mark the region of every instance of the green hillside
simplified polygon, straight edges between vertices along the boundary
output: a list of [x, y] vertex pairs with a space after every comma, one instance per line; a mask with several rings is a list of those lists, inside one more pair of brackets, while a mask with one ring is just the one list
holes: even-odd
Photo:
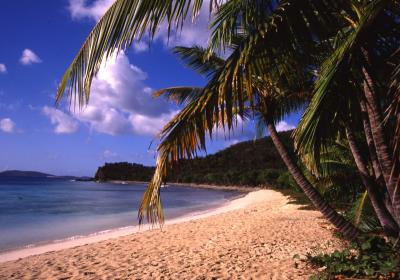
[[[276, 151], [270, 138], [268, 137], [259, 140], [242, 142], [231, 146], [214, 154], [189, 160], [184, 160], [174, 167], [168, 179], [169, 182], [214, 184], [225, 185], [244, 185], [255, 186], [267, 183], [276, 187], [290, 183], [288, 174], [282, 161]], [[95, 176], [96, 180], [104, 181], [111, 180], [122, 180], [149, 181], [154, 171], [154, 167], [147, 167], [139, 164], [121, 163], [107, 163], [98, 169]], [[283, 132], [280, 136], [286, 145], [291, 146], [290, 132]]]
[[149, 181], [153, 175], [155, 168], [146, 166], [139, 164], [133, 163], [122, 162], [118, 163], [107, 163], [103, 166], [98, 168], [94, 178], [99, 181], [121, 180], [128, 181]]

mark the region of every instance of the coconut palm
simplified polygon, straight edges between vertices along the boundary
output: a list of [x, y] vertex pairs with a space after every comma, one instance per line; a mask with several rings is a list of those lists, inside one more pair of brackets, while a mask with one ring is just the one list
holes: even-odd
[[[214, 84], [215, 80], [219, 81], [218, 75], [224, 72], [226, 67], [233, 65], [232, 61], [239, 48], [235, 45], [237, 49], [233, 51], [232, 56], [225, 61], [215, 55], [209, 56], [206, 51], [199, 47], [189, 48], [181, 47], [174, 49], [188, 65], [202, 74], [208, 74], [210, 81], [204, 88], [176, 87], [164, 89], [155, 93], [156, 97], [162, 95], [180, 104], [185, 103], [184, 109], [168, 123], [161, 133], [161, 141], [158, 148], [159, 153], [155, 175], [146, 192], [139, 211], [140, 221], [147, 212], [147, 218], [151, 221], [163, 219], [162, 210], [160, 206], [160, 186], [167, 176], [169, 169], [180, 159], [193, 157], [197, 149], [205, 149], [205, 137], [208, 131], [211, 137], [216, 127], [222, 127], [218, 121], [223, 117], [219, 117], [220, 111], [217, 110], [209, 114], [212, 123], [207, 126], [207, 118], [201, 119], [212, 108], [218, 108], [218, 105], [212, 104], [219, 99], [208, 98], [201, 101], [202, 96], [219, 96], [225, 94]], [[315, 206], [319, 210], [336, 226], [348, 237], [353, 238], [358, 234], [358, 230], [336, 212], [319, 193], [305, 176], [293, 158], [293, 152], [289, 152], [281, 140], [276, 130], [275, 123], [281, 120], [285, 115], [298, 109], [304, 104], [306, 94], [300, 89], [289, 94], [281, 89], [264, 88], [264, 83], [261, 77], [255, 77], [254, 81], [242, 80], [246, 89], [256, 93], [253, 108], [247, 107], [241, 117], [252, 117], [251, 111], [256, 111], [269, 131], [272, 140], [279, 154], [296, 182]], [[240, 109], [236, 106], [232, 116], [240, 115]], [[277, 75], [274, 82], [280, 79]]]
[[[237, 34], [238, 30], [245, 30], [251, 28], [259, 31], [259, 36], [264, 36], [266, 32], [273, 30], [279, 31], [294, 43], [301, 38], [306, 38], [311, 41], [318, 36], [325, 36], [339, 23], [331, 16], [343, 9], [349, 10], [349, 0], [289, 0], [285, 1], [269, 0], [230, 0], [226, 1], [218, 0], [159, 0], [153, 1], [131, 0], [116, 0], [97, 23], [88, 36], [70, 65], [65, 72], [57, 90], [57, 101], [59, 102], [65, 93], [81, 107], [89, 101], [91, 84], [92, 80], [99, 70], [101, 63], [115, 53], [127, 48], [135, 41], [147, 36], [152, 39], [161, 25], [167, 25], [168, 32], [179, 31], [189, 18], [195, 20], [206, 1], [209, 5], [210, 15], [218, 11], [214, 22], [209, 26], [213, 31], [212, 49], [218, 48], [223, 49]], [[282, 44], [288, 51], [296, 45]], [[274, 21], [266, 22], [271, 14], [275, 14]]]
[[[335, 41], [334, 49], [323, 63], [315, 85], [313, 97], [295, 133], [295, 139], [299, 152], [303, 154], [312, 154], [317, 162], [321, 149], [324, 149], [326, 139], [332, 138], [340, 128], [344, 128], [346, 132], [354, 158], [364, 184], [367, 188], [377, 214], [387, 231], [395, 235], [399, 235], [400, 219], [400, 193], [397, 189], [398, 170], [394, 168], [397, 159], [392, 157], [391, 148], [385, 134], [388, 132], [389, 126], [384, 127], [382, 109], [388, 101], [385, 91], [385, 76], [394, 69], [390, 66], [383, 64], [398, 47], [400, 36], [398, 23], [399, 3], [395, 1], [377, 1], [353, 1], [353, 12], [343, 15], [344, 23]], [[364, 157], [360, 154], [353, 131], [359, 123], [363, 124], [357, 132], [363, 134], [368, 145], [369, 151], [368, 159], [373, 167], [369, 169]]]
[[[210, 12], [218, 11], [211, 26], [212, 32], [209, 55], [215, 50], [223, 51], [243, 32], [249, 32], [246, 41], [238, 46], [226, 62], [225, 67], [218, 70], [203, 90], [197, 90], [192, 93], [196, 102], [191, 102], [162, 131], [162, 142], [169, 143], [160, 147], [157, 171], [149, 187], [142, 205], [150, 206], [148, 216], [152, 221], [156, 217], [162, 217], [158, 188], [153, 188], [162, 181], [169, 166], [179, 158], [193, 156], [198, 148], [205, 148], [205, 132], [212, 134], [215, 125], [225, 127], [229, 130], [233, 128], [237, 117], [245, 117], [246, 106], [254, 110], [256, 104], [271, 108], [270, 100], [262, 98], [265, 94], [277, 89], [302, 87], [306, 68], [318, 69], [318, 60], [314, 54], [319, 53], [318, 49], [332, 46], [331, 38], [338, 34], [340, 42], [345, 42], [345, 50], [354, 48], [350, 38], [358, 38], [359, 31], [343, 34], [343, 22], [341, 14], [352, 14], [353, 0], [324, 0], [296, 0], [278, 1], [230, 0], [222, 4], [217, 1], [210, 1]], [[145, 35], [154, 36], [160, 24], [167, 23], [169, 31], [180, 28], [189, 16], [196, 18], [204, 2], [200, 0], [166, 0], [160, 1], [116, 0], [94, 28], [66, 72], [58, 88], [57, 101], [60, 101], [66, 89], [69, 97], [81, 106], [89, 101], [91, 81], [98, 71], [101, 63], [116, 51], [126, 48], [136, 39], [140, 39]], [[387, 158], [384, 147], [378, 150], [379, 130], [375, 128], [379, 120], [375, 118], [373, 123], [370, 119], [376, 152], [385, 182], [388, 181], [386, 164]], [[367, 15], [357, 29], [358, 30], [370, 24], [390, 1], [371, 1], [375, 4], [365, 11]], [[338, 217], [329, 219], [341, 229], [351, 235], [357, 234], [355, 229]], [[329, 209], [315, 195], [314, 199], [323, 211]], [[341, 53], [335, 52], [335, 62], [340, 61]], [[318, 138], [312, 134], [305, 135], [304, 139]], [[329, 75], [333, 72], [323, 70], [322, 75]], [[266, 121], [273, 123], [274, 118], [267, 117]]]

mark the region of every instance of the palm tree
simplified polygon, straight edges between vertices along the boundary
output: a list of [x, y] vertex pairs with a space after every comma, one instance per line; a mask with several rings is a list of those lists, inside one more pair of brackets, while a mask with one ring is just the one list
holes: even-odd
[[[235, 58], [238, 49], [234, 50], [230, 58], [225, 61], [215, 55], [209, 56], [206, 51], [199, 47], [189, 48], [179, 47], [174, 50], [188, 65], [199, 73], [209, 75], [210, 82], [203, 88], [180, 87], [168, 88], [156, 92], [156, 96], [163, 95], [181, 104], [186, 103], [185, 109], [174, 118], [167, 125], [161, 133], [161, 142], [158, 147], [159, 155], [155, 175], [146, 192], [139, 211], [140, 221], [147, 212], [147, 217], [150, 221], [163, 220], [162, 210], [160, 206], [160, 185], [166, 179], [168, 172], [168, 166], [171, 166], [180, 159], [193, 156], [198, 148], [205, 149], [205, 141], [204, 141], [207, 129], [212, 137], [212, 131], [219, 123], [218, 110], [208, 114], [209, 120], [200, 117], [206, 115], [208, 110], [219, 107], [212, 103], [219, 99], [210, 98], [200, 101], [202, 96], [217, 96], [225, 94], [215, 90], [214, 80], [219, 81], [218, 75], [224, 72], [226, 67], [233, 64], [231, 58]], [[253, 106], [266, 125], [276, 149], [296, 182], [318, 210], [342, 232], [346, 237], [353, 238], [359, 234], [358, 230], [335, 211], [319, 193], [304, 175], [291, 154], [282, 142], [276, 130], [275, 124], [287, 114], [301, 107], [304, 103], [305, 94], [301, 91], [288, 94], [280, 89], [263, 89], [264, 82], [259, 77], [252, 81], [243, 80], [243, 84], [248, 84], [246, 88], [257, 94], [257, 100]], [[240, 108], [235, 108], [234, 116], [239, 113]], [[251, 112], [242, 114], [246, 116], [251, 116]], [[211, 121], [211, 125], [201, 126]], [[275, 81], [280, 79], [276, 76]], [[200, 141], [200, 146], [196, 144]], [[246, 107], [245, 111], [250, 110]]]
[[[169, 31], [181, 29], [188, 18], [195, 20], [204, 4], [204, 0], [159, 0], [153, 1], [131, 0], [116, 0], [97, 23], [88, 36], [70, 65], [65, 72], [58, 87], [56, 99], [58, 103], [66, 92], [70, 99], [82, 106], [89, 101], [91, 84], [92, 80], [99, 70], [101, 63], [106, 60], [113, 54], [129, 47], [134, 40], [140, 40], [146, 34], [153, 38], [161, 24], [166, 24]], [[294, 0], [288, 1], [266, 0], [227, 0], [209, 0], [210, 15], [218, 11], [214, 22], [209, 26], [213, 31], [213, 39], [210, 43], [212, 49], [219, 48], [224, 49], [237, 34], [238, 30], [251, 28], [258, 30], [261, 37], [267, 32], [273, 29], [279, 30], [281, 35], [287, 35], [287, 39], [295, 43], [300, 38], [312, 39], [316, 36], [325, 35], [331, 29], [339, 24], [330, 16], [344, 9], [349, 9], [348, 0], [327, 0], [322, 2], [317, 0]], [[291, 48], [291, 44], [281, 44], [287, 50]], [[276, 15], [271, 22], [267, 22], [272, 14]]]
[[[387, 232], [395, 235], [399, 235], [400, 219], [400, 193], [396, 188], [399, 171], [395, 168], [397, 159], [392, 157], [391, 149], [385, 134], [389, 132], [389, 127], [384, 127], [382, 109], [388, 101], [385, 91], [385, 76], [394, 69], [390, 66], [383, 64], [398, 47], [400, 36], [397, 19], [399, 12], [399, 3], [395, 1], [374, 0], [376, 1], [353, 2], [353, 11], [344, 15], [345, 21], [336, 38], [333, 50], [323, 63], [315, 85], [313, 97], [295, 133], [295, 140], [300, 153], [312, 153], [318, 163], [318, 157], [325, 144], [326, 140], [334, 136], [340, 128], [345, 128], [352, 152], [364, 184], [368, 188], [369, 195], [380, 220]], [[360, 154], [352, 132], [358, 123], [363, 123], [357, 133], [361, 133], [365, 137], [369, 150], [368, 161], [372, 163], [372, 169], [368, 168], [364, 159]]]
[[[308, 153], [314, 148], [313, 154], [318, 160], [320, 135], [315, 133], [315, 125], [307, 126], [308, 120], [317, 120], [318, 126], [329, 123], [329, 118], [313, 117], [321, 113], [319, 105], [326, 104], [326, 90], [332, 80], [343, 77], [344, 58], [352, 57], [347, 54], [357, 48], [366, 28], [371, 26], [387, 9], [399, 3], [387, 0], [363, 1], [362, 4], [367, 3], [361, 13], [352, 9], [359, 1], [343, 0], [298, 0], [278, 1], [230, 0], [223, 4], [218, 1], [210, 1], [210, 11], [218, 11], [211, 26], [213, 32], [211, 37], [209, 56], [214, 50], [224, 51], [242, 31], [249, 32], [246, 41], [237, 48], [226, 62], [226, 66], [217, 73], [206, 86], [207, 90], [194, 92], [196, 103], [187, 105], [177, 117], [166, 126], [161, 134], [168, 145], [160, 146], [158, 164], [158, 168], [142, 204], [154, 209], [148, 212], [150, 219], [161, 215], [159, 195], [150, 189], [161, 181], [170, 164], [183, 157], [191, 157], [197, 148], [205, 148], [205, 132], [212, 133], [215, 124], [232, 129], [238, 116], [244, 117], [246, 104], [253, 108], [257, 97], [273, 89], [300, 86], [304, 80], [304, 69], [309, 68], [319, 70], [319, 62], [316, 55], [321, 47], [334, 48], [331, 59], [325, 64], [317, 81], [316, 93], [304, 117], [296, 137], [300, 152]], [[140, 39], [145, 33], [153, 37], [162, 22], [168, 23], [168, 30], [181, 27], [189, 15], [195, 18], [204, 2], [200, 0], [166, 0], [160, 1], [116, 0], [94, 28], [66, 72], [58, 88], [57, 101], [60, 101], [66, 89], [69, 97], [81, 106], [89, 101], [91, 81], [99, 69], [101, 63], [113, 53], [129, 46], [134, 39]], [[388, 166], [392, 166], [379, 125], [379, 115], [376, 107], [369, 108], [368, 115], [377, 159], [385, 181], [385, 186], [396, 212], [397, 206], [395, 186], [397, 181], [388, 177]], [[364, 91], [368, 104], [372, 104], [376, 95], [368, 61], [364, 64], [363, 75], [366, 86]], [[349, 30], [344, 27], [342, 14], [358, 15], [360, 19], [357, 26]], [[331, 39], [334, 35], [343, 46], [337, 49]], [[262, 82], [262, 86], [254, 87], [255, 78]], [[274, 71], [278, 73], [279, 81], [272, 79], [277, 76], [269, 74]], [[364, 53], [364, 60], [369, 60], [370, 53]], [[333, 219], [333, 223], [342, 226], [338, 219]], [[351, 24], [355, 21], [345, 16]], [[283, 81], [286, 86], [279, 85]], [[262, 73], [267, 69], [268, 74]]]

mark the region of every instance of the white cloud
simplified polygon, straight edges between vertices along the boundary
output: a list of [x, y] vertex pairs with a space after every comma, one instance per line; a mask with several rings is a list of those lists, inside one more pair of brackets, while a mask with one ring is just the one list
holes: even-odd
[[279, 122], [276, 126], [276, 129], [278, 132], [291, 130], [296, 128], [296, 127], [284, 121]]
[[78, 122], [72, 118], [72, 117], [58, 109], [47, 106], [42, 107], [42, 113], [48, 117], [49, 117], [52, 124], [55, 125], [54, 130], [55, 134], [66, 134], [75, 132], [78, 128]]
[[89, 18], [93, 20], [98, 21], [100, 18], [112, 4], [115, 0], [97, 0], [90, 4], [87, 3], [87, 0], [69, 0], [69, 4], [68, 9], [73, 19], [78, 19]]
[[[203, 6], [198, 16], [193, 23], [189, 14], [182, 30], [176, 31], [172, 31], [168, 39], [168, 30], [166, 22], [162, 23], [154, 39], [155, 41], [159, 40], [166, 46], [172, 47], [178, 45], [190, 46], [195, 45], [200, 45], [205, 46], [209, 37], [210, 32], [208, 28], [209, 20], [209, 1], [204, 1]], [[86, 0], [69, 0], [68, 9], [72, 18], [75, 19], [82, 19], [87, 18], [96, 21], [98, 21], [115, 0], [97, 0], [90, 3]], [[146, 42], [146, 37], [140, 42], [137, 41], [133, 43], [133, 47], [136, 52], [144, 51], [148, 49], [148, 45]]]
[[80, 121], [89, 125], [92, 130], [102, 133], [113, 135], [130, 134], [155, 136], [162, 127], [176, 112], [170, 108], [166, 101], [159, 99], [154, 99], [152, 96], [153, 89], [149, 88], [144, 82], [147, 78], [147, 74], [137, 67], [131, 64], [128, 58], [123, 52], [118, 57], [114, 56], [110, 59], [100, 69], [97, 76], [93, 80], [91, 91], [91, 97], [88, 105], [79, 113], [75, 117]]
[[32, 50], [28, 49], [24, 49], [22, 53], [22, 55], [20, 59], [20, 63], [24, 65], [29, 65], [35, 63], [41, 63], [42, 61], [37, 54], [35, 54]]
[[[102, 67], [93, 81], [91, 89], [91, 98], [88, 106], [74, 117], [81, 122], [87, 124], [92, 131], [114, 135], [126, 134], [147, 135], [153, 136], [159, 132], [162, 127], [177, 111], [172, 109], [165, 101], [151, 98], [151, 94], [153, 90], [146, 85], [147, 74], [137, 67], [131, 64], [125, 54], [121, 53], [118, 57], [114, 56], [108, 59], [107, 63], [103, 63]], [[168, 33], [166, 24], [162, 24], [155, 38], [165, 45], [173, 46], [179, 44], [189, 45], [196, 44], [206, 45], [209, 32], [207, 27], [209, 18], [207, 1], [205, 1], [204, 7], [195, 23], [188, 21], [183, 30], [172, 34], [168, 41]], [[73, 19], [89, 19], [97, 22], [114, 1], [110, 0], [98, 0], [94, 1], [82, 0], [69, 0], [68, 10]], [[137, 52], [148, 50], [148, 42], [143, 41], [133, 43], [133, 49]]]
[[118, 154], [110, 150], [107, 149], [103, 151], [102, 158], [104, 159], [113, 158], [118, 156]]
[[7, 73], [7, 69], [5, 64], [1, 63], [0, 64], [0, 74], [6, 74]]
[[4, 118], [0, 120], [0, 130], [7, 133], [14, 133], [16, 130], [16, 126], [14, 122], [9, 118]]

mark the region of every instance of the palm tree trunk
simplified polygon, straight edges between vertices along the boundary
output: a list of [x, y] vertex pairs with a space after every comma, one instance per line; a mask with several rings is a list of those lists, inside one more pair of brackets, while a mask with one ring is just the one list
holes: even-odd
[[382, 171], [380, 167], [375, 148], [372, 134], [367, 111], [367, 106], [362, 98], [360, 102], [362, 122], [363, 122], [364, 132], [367, 144], [372, 165], [374, 171], [375, 179], [376, 183], [380, 186], [380, 191], [384, 198], [384, 202], [387, 209], [393, 218], [395, 216], [393, 206], [391, 201], [387, 190], [385, 185], [385, 181], [383, 177]]
[[368, 117], [367, 108], [365, 101], [362, 99], [360, 100], [361, 114], [364, 130], [364, 132], [369, 152], [370, 157], [376, 180], [383, 188], [385, 183], [382, 172], [377, 156], [374, 144], [370, 125]]
[[380, 223], [386, 234], [392, 236], [397, 237], [399, 233], [399, 227], [394, 219], [389, 212], [385, 205], [384, 201], [383, 196], [380, 192], [379, 187], [374, 181], [370, 175], [361, 154], [352, 131], [349, 127], [346, 127], [346, 134], [352, 154], [359, 172], [362, 181], [368, 192], [368, 195]]
[[267, 122], [267, 126], [272, 140], [277, 150], [288, 169], [288, 170], [293, 177], [296, 182], [313, 204], [325, 217], [327, 219], [346, 237], [350, 239], [354, 239], [358, 237], [361, 233], [355, 226], [345, 219], [332, 207], [328, 204], [320, 194], [312, 185], [304, 175], [298, 166], [293, 160], [287, 151], [286, 148], [281, 141], [277, 132], [275, 126], [272, 122]]
[[394, 217], [399, 225], [400, 223], [400, 190], [397, 183], [397, 176], [391, 176], [391, 172], [393, 167], [393, 163], [391, 158], [382, 127], [383, 121], [383, 117], [380, 108], [379, 109], [377, 98], [373, 81], [366, 68], [362, 69], [364, 77], [364, 93], [367, 103], [367, 110], [371, 128], [372, 135], [374, 142], [378, 160], [379, 161], [388, 192], [394, 211]]
[[371, 131], [377, 154], [377, 156], [387, 187], [390, 182], [390, 175], [392, 167], [392, 162], [385, 136], [382, 127], [383, 121], [383, 117], [377, 100], [373, 82], [367, 70], [363, 67], [364, 83], [364, 95], [367, 102], [367, 110], [370, 123]]

